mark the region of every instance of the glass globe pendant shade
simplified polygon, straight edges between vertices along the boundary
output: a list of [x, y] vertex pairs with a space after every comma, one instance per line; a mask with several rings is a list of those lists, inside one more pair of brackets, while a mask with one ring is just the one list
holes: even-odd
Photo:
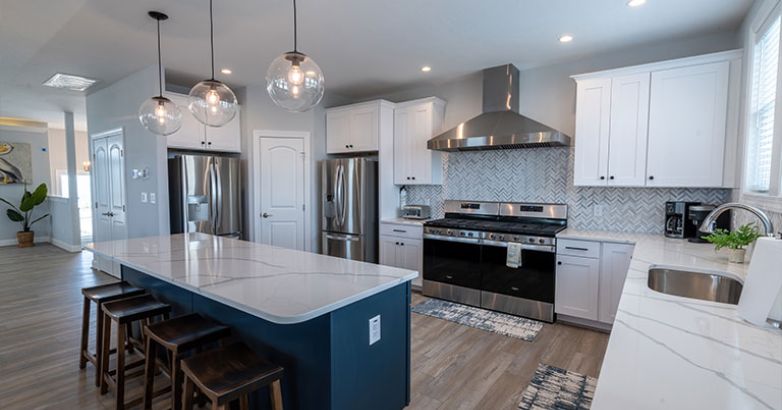
[[299, 112], [307, 111], [318, 104], [324, 95], [324, 78], [320, 67], [309, 57], [304, 54], [295, 51], [286, 53], [276, 58], [271, 64], [266, 74], [267, 92], [275, 104], [290, 111]]
[[149, 99], [144, 102], [139, 109], [138, 116], [141, 123], [146, 129], [155, 134], [165, 136], [172, 134], [179, 130], [182, 124], [182, 113], [175, 103], [167, 98], [161, 96], [157, 96]]
[[223, 126], [232, 120], [235, 116], [238, 108], [237, 99], [233, 91], [222, 82], [215, 80], [204, 80], [195, 85], [189, 92], [189, 101], [188, 108], [198, 121], [208, 126], [217, 127]]

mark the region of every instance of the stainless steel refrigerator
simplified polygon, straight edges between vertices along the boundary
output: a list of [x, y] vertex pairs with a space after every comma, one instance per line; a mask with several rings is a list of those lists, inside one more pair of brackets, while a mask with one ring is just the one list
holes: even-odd
[[236, 238], [241, 238], [241, 190], [240, 159], [236, 157], [190, 154], [173, 154], [168, 158], [170, 214], [171, 233], [200, 232]]
[[377, 161], [365, 158], [343, 158], [323, 161], [321, 165], [322, 185], [322, 233], [322, 254], [369, 262], [377, 262], [378, 254], [378, 220]]

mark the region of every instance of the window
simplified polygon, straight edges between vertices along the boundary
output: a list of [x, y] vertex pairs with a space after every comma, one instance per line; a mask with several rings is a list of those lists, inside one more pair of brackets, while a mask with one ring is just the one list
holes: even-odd
[[782, 167], [782, 159], [779, 152], [782, 147], [782, 136], [776, 132], [782, 117], [777, 118], [777, 113], [782, 112], [782, 108], [777, 103], [777, 92], [779, 88], [780, 48], [780, 28], [782, 24], [778, 8], [766, 20], [754, 34], [754, 42], [752, 49], [749, 88], [750, 96], [747, 122], [745, 170], [745, 193], [759, 197], [771, 198], [780, 196], [780, 174]]

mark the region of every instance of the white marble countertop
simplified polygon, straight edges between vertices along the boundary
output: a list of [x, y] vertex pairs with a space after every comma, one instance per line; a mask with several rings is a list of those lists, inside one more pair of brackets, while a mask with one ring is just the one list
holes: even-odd
[[399, 217], [394, 218], [385, 218], [380, 221], [382, 223], [409, 225], [421, 226], [427, 221], [432, 219], [411, 219]]
[[368, 297], [417, 277], [418, 272], [288, 249], [197, 233], [92, 243], [86, 246], [87, 250], [111, 258], [124, 265], [274, 323], [287, 324], [303, 322]]
[[726, 254], [715, 252], [711, 244], [693, 244], [683, 240], [665, 238], [661, 235], [651, 235], [602, 232], [581, 232], [568, 229], [559, 234], [558, 238], [578, 239], [609, 242], [635, 243], [635, 249], [600, 374], [592, 409], [782, 409], [782, 331], [771, 327], [761, 328], [744, 321], [737, 315], [736, 306], [667, 295], [650, 290], [646, 285], [649, 267], [663, 266], [724, 273], [743, 280], [747, 272], [747, 265], [728, 263]]

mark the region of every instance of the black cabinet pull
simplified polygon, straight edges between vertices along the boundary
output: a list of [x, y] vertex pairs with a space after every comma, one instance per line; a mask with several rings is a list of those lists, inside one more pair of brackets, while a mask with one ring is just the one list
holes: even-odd
[[205, 143], [205, 141], [201, 141], [201, 144], [204, 145]]
[[401, 244], [399, 245], [404, 246], [404, 243], [402, 242], [399, 243]]
[[412, 178], [411, 176], [412, 180], [413, 180], [417, 179], [413, 176]]
[[605, 180], [605, 176], [600, 176], [599, 179], [601, 180]]
[[565, 249], [572, 250], [583, 251], [587, 251], [590, 249], [585, 248], [575, 247], [565, 246]]
[[212, 142], [210, 141], [206, 144], [208, 145], [212, 145]]
[[557, 265], [562, 265], [562, 263], [563, 262], [559, 261], [558, 260]]
[[345, 148], [349, 148], [349, 144], [348, 146], [346, 143]]
[[650, 180], [654, 180], [654, 176], [649, 176], [648, 179]]
[[393, 232], [404, 233], [406, 233], [406, 230], [398, 229], [393, 229]]
[[395, 242], [395, 246], [396, 244], [398, 247], [399, 243], [400, 242]]
[[614, 176], [610, 176], [609, 178], [610, 180], [614, 180]]

